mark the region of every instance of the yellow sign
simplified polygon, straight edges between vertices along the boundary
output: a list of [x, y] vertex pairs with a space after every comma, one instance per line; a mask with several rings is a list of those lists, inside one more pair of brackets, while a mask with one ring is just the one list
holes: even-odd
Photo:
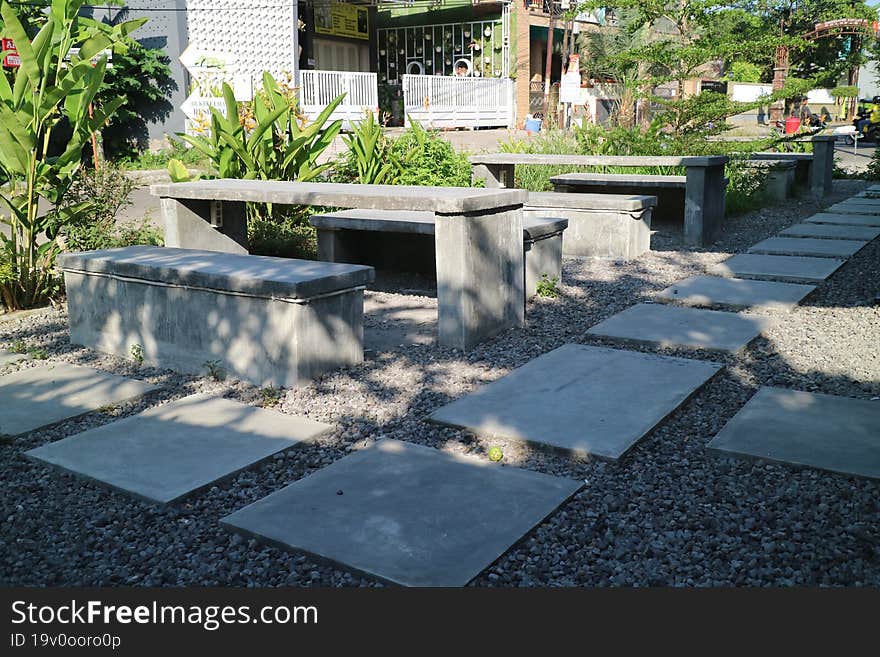
[[368, 8], [339, 3], [334, 3], [323, 5], [316, 5], [314, 9], [315, 21], [315, 32], [320, 34], [369, 40], [368, 15]]

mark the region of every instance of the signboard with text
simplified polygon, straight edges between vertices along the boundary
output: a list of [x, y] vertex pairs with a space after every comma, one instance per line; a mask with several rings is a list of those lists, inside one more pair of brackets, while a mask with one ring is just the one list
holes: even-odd
[[315, 23], [315, 32], [319, 34], [369, 40], [369, 11], [367, 7], [356, 6], [339, 3], [332, 3], [324, 5], [316, 5], [314, 9]]
[[2, 65], [3, 67], [12, 68], [20, 67], [21, 63], [20, 57], [18, 54], [12, 39], [4, 38], [2, 40], [2, 46], [0, 50], [7, 51], [8, 54], [3, 58]]

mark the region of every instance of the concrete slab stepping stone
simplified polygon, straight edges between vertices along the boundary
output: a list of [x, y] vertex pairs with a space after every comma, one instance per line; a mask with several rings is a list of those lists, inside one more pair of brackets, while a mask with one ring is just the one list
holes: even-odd
[[751, 247], [747, 252], [752, 253], [779, 255], [794, 255], [841, 258], [848, 258], [867, 245], [866, 241], [835, 239], [807, 238], [772, 237], [764, 240]]
[[875, 215], [834, 213], [828, 212], [823, 212], [804, 219], [804, 223], [829, 224], [834, 225], [865, 226], [880, 227], [880, 216]]
[[772, 322], [768, 317], [747, 316], [734, 313], [673, 306], [666, 304], [637, 304], [607, 319], [588, 330], [589, 334], [646, 343], [652, 343], [668, 347], [686, 347], [736, 353], [744, 347]]
[[275, 454], [305, 441], [311, 441], [332, 429], [329, 425], [204, 394], [183, 398], [29, 451], [28, 456], [151, 501], [167, 504], [178, 500]]
[[12, 353], [0, 350], [0, 368], [13, 364], [28, 357], [24, 354]]
[[783, 230], [779, 235], [788, 237], [833, 239], [870, 241], [880, 235], [880, 227], [843, 225], [835, 224], [807, 223], [800, 223]]
[[823, 282], [846, 262], [838, 259], [800, 256], [749, 254], [738, 254], [711, 268], [711, 273], [721, 276], [762, 280], [776, 280], [808, 283]]
[[352, 454], [222, 519], [221, 524], [288, 549], [301, 550], [403, 586], [464, 586], [581, 488], [581, 482], [491, 463], [486, 459], [445, 453], [435, 449], [393, 440], [382, 440], [372, 446]]
[[542, 355], [494, 382], [433, 412], [429, 417], [430, 421], [466, 429], [478, 435], [518, 440], [581, 454], [616, 460], [674, 411], [722, 368], [720, 364], [600, 347], [568, 344]]
[[23, 370], [0, 377], [0, 434], [15, 435], [27, 432], [64, 420], [71, 419], [107, 406], [124, 402], [141, 396], [157, 388], [152, 384], [106, 373], [90, 368], [62, 363], [54, 363]]
[[860, 214], [880, 216], [880, 205], [875, 205], [861, 204], [849, 202], [842, 202], [826, 208], [826, 212], [833, 214]]
[[880, 478], [880, 402], [768, 387], [762, 387], [708, 445], [709, 450], [719, 455], [737, 455], [814, 468], [863, 477]]
[[658, 298], [686, 305], [702, 306], [709, 305], [722, 305], [737, 308], [761, 308], [783, 310], [790, 310], [816, 288], [814, 286], [788, 283], [707, 276], [693, 276], [669, 287], [658, 294]]

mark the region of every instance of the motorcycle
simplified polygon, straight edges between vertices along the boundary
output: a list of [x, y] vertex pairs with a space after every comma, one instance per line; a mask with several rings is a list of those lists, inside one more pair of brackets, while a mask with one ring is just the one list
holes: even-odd
[[[853, 121], [853, 125], [859, 136], [857, 138], [867, 141], [880, 142], [880, 123], [871, 122], [867, 113], [859, 113]], [[856, 136], [847, 136], [847, 144], [855, 144]]]

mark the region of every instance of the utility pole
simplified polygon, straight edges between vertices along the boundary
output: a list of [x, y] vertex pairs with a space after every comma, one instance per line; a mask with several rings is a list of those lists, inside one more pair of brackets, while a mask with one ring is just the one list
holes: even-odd
[[543, 111], [545, 122], [545, 128], [549, 119], [550, 89], [550, 83], [552, 67], [553, 42], [554, 38], [555, 22], [554, 0], [547, 0], [549, 9], [549, 21], [547, 47], [545, 66], [544, 93], [544, 104]]

